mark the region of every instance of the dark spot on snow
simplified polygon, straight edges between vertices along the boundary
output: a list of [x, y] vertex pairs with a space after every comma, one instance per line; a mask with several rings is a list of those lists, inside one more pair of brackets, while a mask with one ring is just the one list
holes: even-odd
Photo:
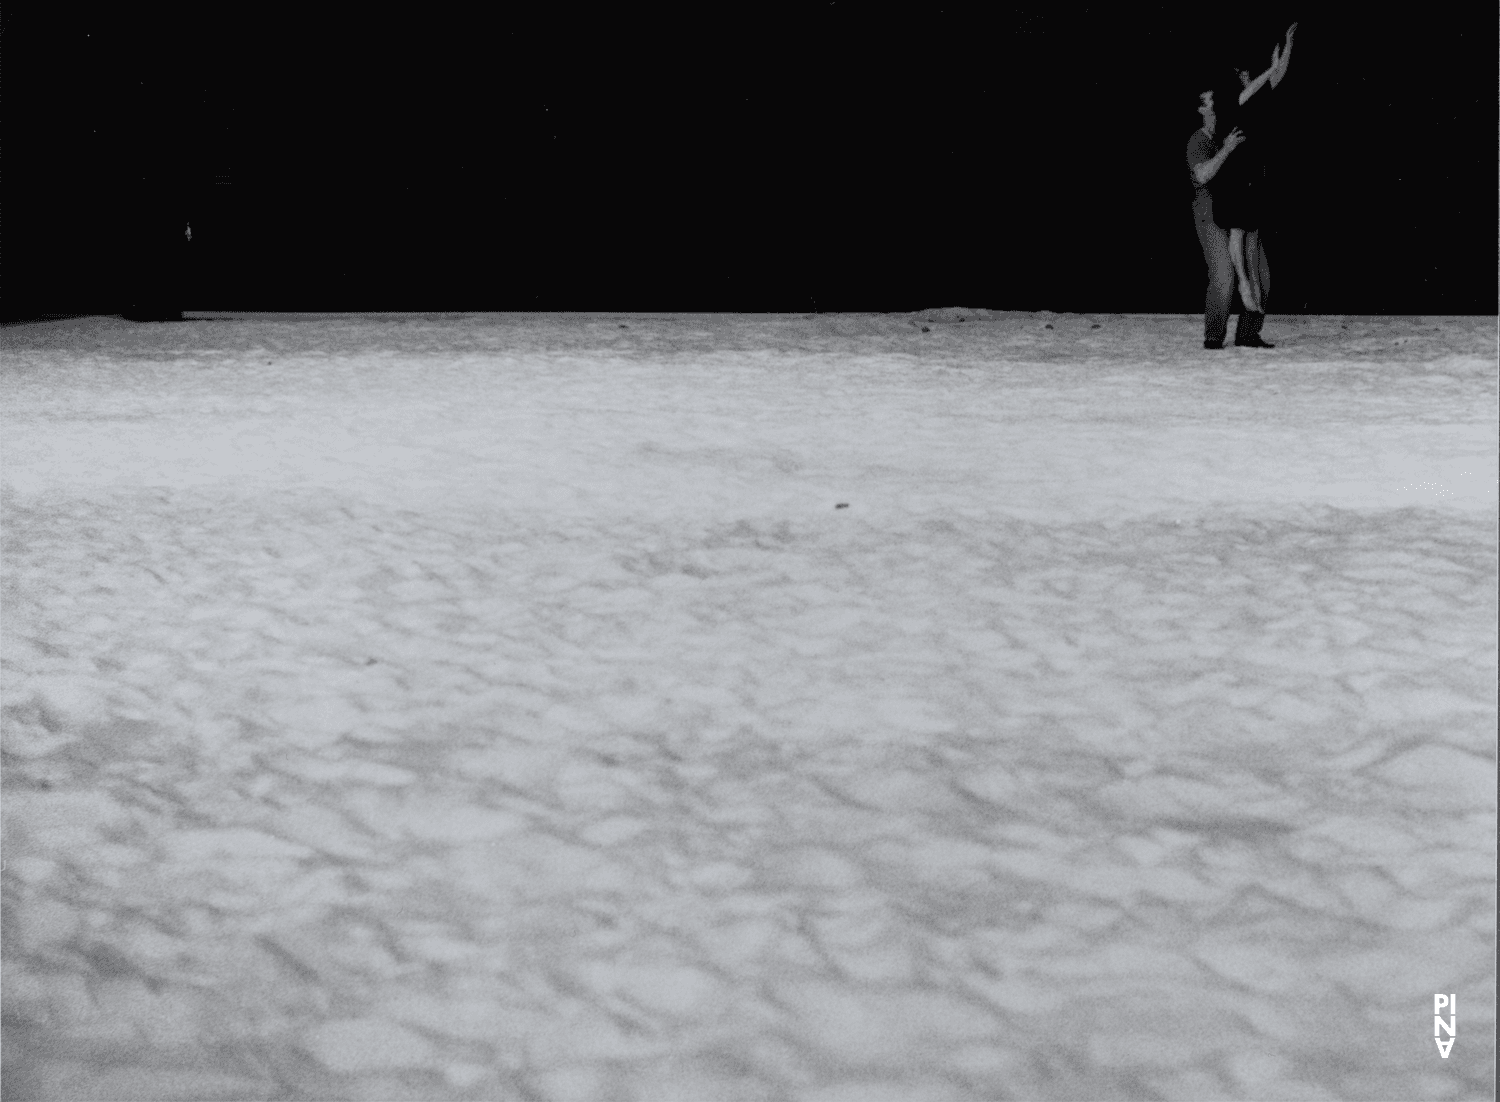
[[837, 503], [835, 507], [837, 509], [845, 509], [849, 507], [848, 503]]
[[118, 950], [101, 941], [83, 946], [74, 946], [74, 951], [92, 964], [97, 974], [104, 978], [134, 978], [141, 975], [140, 971], [131, 960]]
[[629, 327], [630, 326], [624, 324], [620, 324], [618, 327], [622, 329], [628, 329]]
[[1046, 329], [1054, 329], [1054, 327], [1051, 323], [1047, 323], [1045, 326]]
[[924, 333], [930, 332], [930, 328], [924, 325], [921, 330]]
[[1102, 328], [1100, 324], [1094, 323], [1096, 324], [1091, 325], [1092, 330], [1093, 329], [1097, 329]]
[[1297, 830], [1292, 825], [1271, 820], [1228, 816], [1199, 819], [1182, 819], [1176, 818], [1159, 821], [1158, 825], [1176, 831], [1204, 836], [1220, 841], [1229, 840], [1250, 841], [1281, 836]]
[[372, 665], [377, 664], [377, 660], [374, 658], [368, 658], [365, 664], [367, 665]]

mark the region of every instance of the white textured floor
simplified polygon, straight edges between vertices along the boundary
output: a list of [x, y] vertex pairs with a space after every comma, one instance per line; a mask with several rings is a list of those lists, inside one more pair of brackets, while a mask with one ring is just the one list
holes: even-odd
[[[1450, 1099], [1494, 1097], [1496, 533], [1495, 318], [1271, 318], [1272, 351], [1201, 349], [1201, 317], [943, 312], [895, 316], [516, 315], [226, 318], [167, 326], [88, 318], [2, 329], [6, 1099], [773, 1099], [926, 1102], [966, 1099]], [[1457, 994], [1457, 1042], [1445, 1060], [1433, 1042], [1433, 994]]]

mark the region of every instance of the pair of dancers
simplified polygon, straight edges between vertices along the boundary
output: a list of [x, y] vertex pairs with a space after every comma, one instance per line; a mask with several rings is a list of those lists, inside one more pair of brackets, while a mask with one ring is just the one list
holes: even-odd
[[[1206, 308], [1205, 347], [1222, 347], [1232, 287], [1227, 283], [1232, 277], [1237, 283], [1245, 310], [1236, 334], [1237, 345], [1270, 348], [1258, 337], [1269, 287], [1269, 267], [1261, 240], [1260, 225], [1265, 189], [1265, 110], [1265, 97], [1252, 107], [1251, 100], [1269, 82], [1274, 89], [1287, 74], [1297, 24], [1287, 31], [1284, 52], [1280, 45], [1273, 48], [1271, 67], [1254, 79], [1244, 70], [1228, 72], [1200, 97], [1199, 112], [1205, 124], [1189, 141], [1188, 162], [1195, 188], [1194, 214], [1210, 277]], [[1258, 133], [1262, 142], [1235, 153]], [[1214, 139], [1220, 131], [1226, 135], [1221, 144]]]

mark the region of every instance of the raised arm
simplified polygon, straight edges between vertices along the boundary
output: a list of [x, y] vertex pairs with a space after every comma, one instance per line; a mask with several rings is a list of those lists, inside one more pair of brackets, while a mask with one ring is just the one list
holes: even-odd
[[1253, 80], [1242, 90], [1238, 101], [1240, 105], [1245, 104], [1268, 80], [1272, 80], [1274, 88], [1275, 70], [1274, 66], [1268, 69]]
[[1294, 23], [1290, 27], [1286, 36], [1286, 51], [1278, 56], [1273, 49], [1273, 62], [1271, 78], [1271, 82], [1273, 89], [1278, 86], [1281, 80], [1285, 77], [1289, 64], [1295, 32], [1298, 24]]
[[1286, 74], [1291, 53], [1293, 40], [1297, 24], [1293, 23], [1287, 32], [1285, 53], [1281, 53], [1279, 46], [1273, 48], [1272, 64], [1267, 70], [1248, 84], [1239, 97], [1239, 103], [1243, 106], [1268, 80], [1273, 88], [1277, 87]]

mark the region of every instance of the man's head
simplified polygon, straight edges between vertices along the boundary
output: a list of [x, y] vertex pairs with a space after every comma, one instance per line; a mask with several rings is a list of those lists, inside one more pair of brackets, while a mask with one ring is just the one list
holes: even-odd
[[1217, 120], [1214, 102], [1214, 93], [1211, 89], [1200, 93], [1200, 104], [1197, 110], [1203, 120], [1203, 128], [1208, 135], [1213, 136], [1216, 129]]

